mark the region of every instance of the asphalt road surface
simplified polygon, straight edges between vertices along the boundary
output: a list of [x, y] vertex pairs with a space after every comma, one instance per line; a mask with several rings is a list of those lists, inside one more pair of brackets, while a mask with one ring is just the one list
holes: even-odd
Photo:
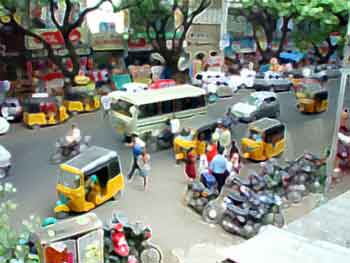
[[[200, 217], [184, 206], [182, 201], [186, 185], [183, 167], [175, 165], [171, 151], [164, 151], [152, 154], [152, 165], [150, 187], [148, 192], [142, 191], [142, 182], [140, 178], [135, 178], [133, 182], [127, 185], [124, 197], [119, 202], [108, 202], [95, 210], [104, 220], [113, 210], [120, 210], [127, 214], [131, 221], [138, 220], [150, 225], [154, 232], [154, 242], [161, 246], [166, 256], [166, 263], [171, 262], [170, 251], [175, 248], [186, 250], [194, 244], [210, 242], [222, 246], [231, 245], [240, 241], [240, 239], [225, 233], [220, 227], [213, 227], [203, 223]], [[13, 165], [12, 176], [6, 179], [14, 184], [18, 190], [16, 199], [20, 206], [14, 217], [13, 222], [18, 225], [21, 220], [33, 214], [43, 217], [54, 215], [52, 211], [56, 200], [55, 188], [59, 167], [49, 164], [48, 160], [55, 141], [59, 137], [64, 135], [72, 122], [77, 122], [83, 133], [87, 135], [91, 135], [93, 144], [116, 150], [120, 156], [124, 174], [126, 174], [131, 160], [131, 151], [123, 145], [115, 135], [108, 123], [102, 120], [102, 112], [95, 113], [79, 115], [63, 125], [45, 128], [35, 131], [27, 129], [20, 124], [13, 125], [9, 134], [0, 137], [0, 142], [13, 154]], [[314, 115], [303, 115], [296, 110], [294, 94], [290, 93], [279, 93], [281, 108], [281, 114], [280, 119], [287, 124], [287, 148], [282, 158], [293, 159], [306, 149], [320, 154], [328, 144], [330, 146], [335, 118], [339, 81], [332, 80], [327, 83], [329, 94], [329, 110], [325, 113]], [[231, 99], [222, 100], [210, 106], [207, 117], [209, 121], [213, 121], [222, 115], [227, 107], [247, 95], [250, 91], [242, 90]], [[235, 131], [236, 138], [243, 137], [246, 131], [246, 124], [240, 124]]]

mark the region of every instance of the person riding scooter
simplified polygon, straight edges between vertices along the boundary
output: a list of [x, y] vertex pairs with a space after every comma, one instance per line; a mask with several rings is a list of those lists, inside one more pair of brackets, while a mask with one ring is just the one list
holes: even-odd
[[72, 151], [76, 150], [79, 151], [78, 147], [81, 140], [81, 132], [77, 125], [76, 124], [72, 124], [71, 129], [70, 129], [65, 137], [66, 143], [67, 143], [66, 147], [70, 149]]

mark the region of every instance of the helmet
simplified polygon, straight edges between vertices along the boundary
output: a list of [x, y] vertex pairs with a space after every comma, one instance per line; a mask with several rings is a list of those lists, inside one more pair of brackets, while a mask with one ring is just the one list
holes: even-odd
[[118, 223], [114, 226], [114, 230], [117, 232], [122, 232], [123, 230], [123, 224], [119, 223]]

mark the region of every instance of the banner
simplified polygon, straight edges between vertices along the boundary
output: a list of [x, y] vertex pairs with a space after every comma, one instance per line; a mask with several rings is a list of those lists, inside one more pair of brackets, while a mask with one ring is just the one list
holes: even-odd
[[92, 35], [91, 45], [93, 49], [93, 50], [97, 51], [110, 50], [124, 50], [126, 45], [125, 41], [123, 39], [122, 35], [114, 32], [106, 32], [102, 33], [96, 33]]
[[[61, 48], [64, 44], [64, 39], [60, 31], [51, 29], [37, 29], [32, 31], [35, 31], [33, 32], [39, 35], [48, 43], [55, 49]], [[27, 50], [37, 50], [45, 48], [39, 40], [32, 37], [26, 37], [25, 45]], [[72, 42], [76, 44], [82, 41], [82, 33], [81, 29], [75, 29], [70, 33], [69, 38]]]

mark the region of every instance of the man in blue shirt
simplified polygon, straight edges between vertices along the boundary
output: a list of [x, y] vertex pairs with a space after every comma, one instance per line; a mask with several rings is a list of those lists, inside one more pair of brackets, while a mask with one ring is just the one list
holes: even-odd
[[143, 153], [145, 146], [144, 142], [139, 138], [137, 134], [132, 134], [132, 142], [128, 144], [125, 144], [129, 147], [132, 147], [133, 160], [132, 163], [130, 170], [127, 177], [130, 182], [136, 170], [140, 170], [139, 166], [137, 164], [137, 160], [140, 154], [141, 155]]
[[216, 179], [218, 185], [218, 189], [220, 193], [225, 182], [228, 175], [227, 168], [227, 159], [223, 156], [224, 148], [219, 146], [218, 153], [213, 159], [210, 163], [209, 168], [212, 174]]

